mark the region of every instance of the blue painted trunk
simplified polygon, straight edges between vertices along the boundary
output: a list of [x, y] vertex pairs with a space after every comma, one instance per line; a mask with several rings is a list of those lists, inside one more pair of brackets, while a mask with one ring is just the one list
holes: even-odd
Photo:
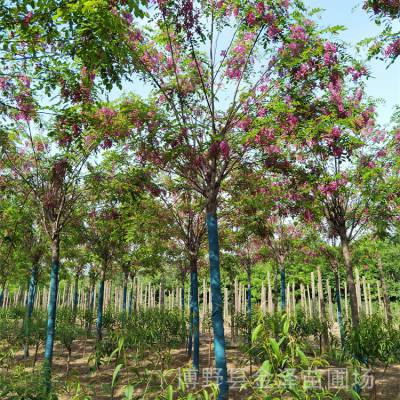
[[52, 259], [50, 279], [49, 298], [48, 310], [47, 333], [45, 345], [45, 350], [43, 367], [44, 377], [44, 382], [47, 392], [50, 392], [51, 388], [51, 374], [55, 334], [57, 299], [58, 291], [59, 269], [59, 241], [57, 240], [52, 242]]
[[132, 314], [133, 298], [133, 286], [132, 288], [131, 286], [129, 295], [128, 312], [129, 316], [133, 315]]
[[35, 265], [33, 265], [31, 271], [31, 276], [29, 284], [28, 294], [26, 304], [26, 308], [24, 324], [24, 333], [25, 337], [24, 352], [24, 357], [28, 359], [29, 353], [29, 341], [30, 327], [31, 319], [33, 312], [35, 296], [37, 283], [38, 267]]
[[188, 355], [190, 359], [192, 355], [193, 339], [193, 301], [192, 303], [193, 295], [193, 286], [191, 281], [190, 288], [190, 301], [189, 320], [189, 326], [188, 345]]
[[79, 282], [79, 277], [77, 273], [75, 277], [74, 287], [73, 306], [73, 316], [75, 321], [75, 319], [77, 314], [78, 302], [78, 298], [79, 298], [78, 294]]
[[103, 313], [104, 293], [104, 284], [105, 286], [104, 278], [102, 278], [101, 282], [100, 280], [98, 299], [98, 307], [96, 325], [97, 340], [102, 340], [102, 333], [103, 317]]
[[286, 308], [286, 290], [285, 267], [283, 266], [282, 265], [280, 269], [281, 285], [281, 311], [284, 312], [285, 312]]
[[340, 332], [341, 343], [342, 347], [344, 346], [345, 342], [345, 333], [342, 314], [341, 300], [340, 295], [340, 286], [339, 277], [337, 272], [335, 272], [335, 279], [336, 291], [335, 296], [337, 308], [337, 315]]
[[95, 289], [94, 283], [91, 289], [90, 302], [90, 311], [93, 312], [94, 305]]
[[223, 313], [223, 305], [221, 291], [220, 271], [219, 252], [218, 227], [216, 214], [212, 212], [208, 212], [207, 217], [207, 224], [210, 268], [210, 279], [212, 303], [212, 320], [214, 336], [214, 350], [216, 370], [218, 375], [219, 392], [218, 397], [219, 400], [227, 400], [228, 398], [229, 387], [227, 377], [227, 370], [225, 344]]
[[35, 265], [32, 266], [29, 288], [27, 302], [27, 314], [28, 318], [31, 318], [33, 311], [37, 285], [38, 267]]
[[184, 281], [182, 282], [181, 295], [181, 307], [182, 315], [182, 319], [184, 319], [185, 315], [185, 290]]
[[125, 282], [123, 289], [123, 298], [122, 311], [125, 315], [126, 312], [127, 300], [127, 285]]
[[252, 312], [252, 308], [251, 293], [252, 295], [251, 286], [251, 271], [249, 270], [247, 275], [248, 280], [247, 297], [247, 313], [248, 333], [248, 343], [252, 342], [251, 341], [251, 330], [252, 320], [251, 316]]
[[197, 264], [196, 267], [192, 269], [191, 274], [191, 305], [192, 323], [192, 327], [193, 345], [193, 367], [199, 374], [199, 348], [200, 344], [199, 333], [199, 315], [198, 292], [198, 281]]
[[4, 289], [3, 287], [0, 291], [0, 308], [3, 307], [4, 297]]

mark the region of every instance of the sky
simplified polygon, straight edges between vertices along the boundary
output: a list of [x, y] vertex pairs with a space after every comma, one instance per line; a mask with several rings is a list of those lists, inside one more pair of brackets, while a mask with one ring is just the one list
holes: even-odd
[[[380, 30], [371, 19], [369, 15], [362, 8], [362, 0], [303, 0], [308, 7], [316, 7], [326, 9], [321, 15], [320, 22], [321, 26], [336, 25], [344, 25], [347, 29], [339, 34], [339, 37], [350, 45], [354, 50], [357, 43], [366, 38], [374, 36], [378, 34]], [[384, 103], [378, 105], [377, 109], [378, 113], [378, 122], [383, 125], [389, 124], [393, 111], [394, 105], [400, 105], [400, 59], [388, 68], [385, 62], [377, 60], [373, 60], [367, 64], [372, 76], [367, 83], [367, 94], [372, 97], [384, 99]]]

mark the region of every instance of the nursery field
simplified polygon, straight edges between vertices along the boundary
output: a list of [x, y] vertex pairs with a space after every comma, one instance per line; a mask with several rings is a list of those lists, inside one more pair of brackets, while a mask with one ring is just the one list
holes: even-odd
[[242, 400], [393, 400], [400, 399], [400, 66], [400, 0], [63, 0], [0, 0], [0, 400]]

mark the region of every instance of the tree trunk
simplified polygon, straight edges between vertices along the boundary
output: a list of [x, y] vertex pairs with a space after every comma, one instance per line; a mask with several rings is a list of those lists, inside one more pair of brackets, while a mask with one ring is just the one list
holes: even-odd
[[199, 314], [198, 291], [198, 278], [197, 263], [197, 259], [193, 258], [190, 262], [191, 272], [191, 311], [192, 323], [191, 334], [193, 337], [193, 367], [198, 376], [199, 370], [199, 349], [200, 345], [199, 332], [200, 327], [199, 324]]
[[89, 320], [87, 326], [87, 336], [90, 336], [91, 334], [92, 322], [94, 305], [95, 287], [95, 281], [92, 282], [90, 290], [89, 307], [89, 314], [90, 312]]
[[97, 341], [101, 341], [102, 339], [102, 334], [103, 316], [104, 294], [105, 279], [104, 272], [101, 277], [100, 286], [99, 284], [98, 303], [97, 317], [96, 324], [96, 333]]
[[126, 312], [127, 302], [127, 301], [128, 281], [129, 277], [127, 272], [125, 275], [124, 282], [123, 293], [123, 297], [122, 312], [125, 317]]
[[182, 285], [181, 290], [181, 310], [182, 328], [183, 337], [186, 341], [186, 334], [187, 330], [185, 316], [185, 274], [186, 273], [182, 272], [181, 277], [181, 281]]
[[77, 316], [79, 293], [78, 295], [79, 289], [79, 274], [78, 271], [75, 275], [74, 286], [73, 305], [73, 321], [75, 322]]
[[3, 306], [4, 300], [4, 295], [5, 287], [6, 283], [4, 282], [1, 287], [0, 290], [0, 308], [4, 307]]
[[54, 344], [56, 319], [57, 300], [58, 290], [59, 268], [59, 259], [60, 261], [59, 251], [60, 243], [58, 235], [52, 239], [51, 248], [51, 268], [50, 281], [48, 310], [47, 333], [45, 345], [45, 351], [43, 367], [45, 388], [48, 393], [51, 389], [51, 374]]
[[160, 283], [160, 292], [159, 297], [160, 307], [161, 309], [164, 308], [165, 304], [164, 289], [164, 283], [163, 278], [161, 278]]
[[341, 344], [343, 348], [345, 341], [345, 334], [343, 321], [342, 314], [341, 298], [340, 293], [340, 284], [339, 273], [337, 268], [338, 267], [334, 268], [335, 288], [335, 295], [337, 310], [337, 315], [340, 333]]
[[381, 285], [383, 294], [383, 298], [384, 306], [386, 313], [388, 321], [391, 322], [392, 320], [392, 314], [391, 309], [386, 282], [384, 274], [382, 260], [380, 252], [378, 250], [377, 255], [377, 260], [380, 277]]
[[218, 400], [227, 400], [228, 396], [229, 388], [227, 376], [227, 369], [224, 332], [223, 313], [223, 307], [221, 289], [220, 272], [219, 249], [218, 228], [216, 210], [216, 200], [209, 202], [207, 213], [207, 225], [210, 268], [210, 280], [212, 296], [212, 319], [214, 335], [214, 348], [215, 362], [218, 375], [219, 391]]
[[191, 272], [190, 278], [191, 282], [190, 283], [190, 300], [189, 319], [189, 323], [188, 342], [188, 346], [187, 350], [189, 358], [193, 357], [192, 356], [193, 338], [193, 286], [194, 286], [192, 282], [192, 274]]
[[354, 275], [352, 265], [348, 239], [343, 235], [341, 237], [341, 242], [342, 252], [346, 269], [346, 273], [348, 289], [350, 300], [351, 315], [353, 328], [358, 328], [359, 324], [359, 317], [357, 301], [356, 289], [354, 281]]
[[29, 357], [29, 342], [30, 326], [34, 305], [36, 291], [38, 271], [38, 266], [34, 264], [31, 270], [31, 276], [29, 286], [28, 297], [26, 307], [24, 326], [25, 343], [24, 348], [24, 357], [25, 359]]
[[252, 266], [248, 265], [247, 272], [247, 311], [248, 341], [249, 345], [251, 342], [251, 333], [252, 319], [252, 315], [251, 288], [251, 267]]
[[132, 314], [133, 302], [133, 285], [132, 285], [129, 292], [128, 310], [128, 312], [129, 318]]
[[281, 311], [284, 312], [285, 312], [286, 308], [286, 280], [285, 267], [283, 262], [280, 262], [280, 277], [281, 285], [280, 289], [281, 293]]

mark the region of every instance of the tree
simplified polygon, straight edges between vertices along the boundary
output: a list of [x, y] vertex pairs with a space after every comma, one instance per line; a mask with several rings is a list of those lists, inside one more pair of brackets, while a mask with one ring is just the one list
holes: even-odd
[[198, 266], [201, 247], [205, 236], [206, 230], [204, 214], [204, 199], [195, 193], [191, 193], [183, 184], [183, 188], [177, 183], [166, 180], [165, 191], [160, 197], [166, 206], [176, 227], [176, 237], [181, 244], [181, 247], [189, 264], [190, 278], [190, 306], [189, 351], [191, 353], [192, 341], [193, 336], [193, 366], [198, 376], [200, 368], [200, 354], [199, 356], [200, 342], [199, 334], [200, 328], [199, 314], [198, 293]]
[[364, 42], [371, 43], [369, 42], [374, 41], [370, 48], [370, 56], [384, 56], [384, 58], [389, 59], [392, 64], [400, 54], [400, 32], [395, 30], [393, 25], [399, 17], [400, 7], [400, 2], [397, 0], [365, 0], [363, 7], [365, 10], [371, 14], [377, 25], [383, 26], [382, 34], [376, 39], [368, 39]]
[[[300, 1], [289, 8], [289, 2], [284, 0], [273, 0], [263, 3], [249, 2], [239, 7], [233, 2], [184, 1], [160, 2], [151, 11], [150, 29], [140, 31], [136, 24], [132, 25], [127, 35], [132, 51], [127, 55], [129, 62], [152, 87], [152, 95], [148, 103], [132, 97], [120, 102], [117, 106], [118, 114], [124, 113], [140, 140], [139, 157], [174, 175], [183, 179], [186, 185], [204, 197], [206, 202], [211, 284], [213, 308], [214, 348], [217, 369], [220, 373], [220, 400], [228, 397], [228, 391], [220, 277], [217, 213], [221, 187], [225, 179], [249, 153], [246, 138], [249, 132], [265, 128], [264, 119], [268, 104], [286, 84], [285, 79], [305, 61], [314, 50], [314, 43], [308, 40], [317, 36], [315, 26], [303, 15], [304, 9]], [[227, 46], [218, 40], [226, 35], [231, 38]], [[290, 65], [281, 76], [282, 64]], [[319, 45], [315, 51], [320, 51], [323, 41], [319, 38]]]

